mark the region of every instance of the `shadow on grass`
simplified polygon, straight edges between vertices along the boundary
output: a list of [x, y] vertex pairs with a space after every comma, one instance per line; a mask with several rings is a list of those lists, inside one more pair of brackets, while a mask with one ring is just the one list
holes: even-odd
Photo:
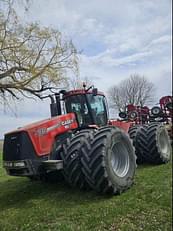
[[[40, 206], [43, 202], [46, 205], [50, 203], [54, 206], [58, 208], [64, 208], [64, 209], [82, 205], [87, 206], [92, 206], [92, 204], [100, 202], [105, 204], [111, 196], [107, 195], [100, 195], [93, 191], [82, 191], [76, 188], [72, 188], [64, 183], [63, 181], [57, 181], [57, 183], [47, 183], [39, 181], [32, 181], [26, 178], [5, 176], [0, 179], [0, 211], [5, 210], [11, 208], [18, 208], [16, 209], [24, 208], [28, 209], [36, 206]], [[165, 187], [169, 188], [168, 182], [165, 186], [165, 180], [164, 180], [167, 175], [168, 169], [172, 169], [170, 163], [165, 169], [165, 165], [159, 166], [152, 166], [150, 165], [140, 166], [135, 177], [135, 183], [132, 188], [119, 197], [120, 196], [113, 197], [114, 202], [117, 204], [121, 203], [127, 200], [129, 204], [135, 201], [144, 201], [144, 199], [147, 203], [154, 202], [155, 194], [159, 194], [160, 197], [159, 191], [165, 190]], [[158, 182], [163, 182], [158, 186]]]
[[28, 208], [33, 207], [34, 201], [41, 201], [43, 200], [49, 202], [49, 201], [59, 207], [63, 206], [65, 208], [81, 205], [89, 204], [94, 203], [97, 201], [102, 201], [106, 200], [112, 196], [106, 195], [100, 195], [95, 192], [91, 191], [82, 191], [76, 188], [69, 187], [68, 185], [63, 182], [53, 183], [49, 183], [38, 181], [32, 181], [26, 178], [8, 178], [6, 181], [0, 182], [0, 210], [5, 210], [11, 208]]

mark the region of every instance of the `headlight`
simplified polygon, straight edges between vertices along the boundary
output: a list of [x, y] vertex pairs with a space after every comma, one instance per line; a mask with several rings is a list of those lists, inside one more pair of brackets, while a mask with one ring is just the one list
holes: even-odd
[[3, 163], [3, 167], [6, 168], [20, 168], [25, 167], [25, 162], [23, 161], [4, 161]]
[[9, 162], [8, 160], [8, 162], [4, 161], [3, 163], [3, 167], [13, 167], [13, 162]]
[[13, 163], [14, 167], [25, 167], [25, 163], [23, 162], [15, 162]]

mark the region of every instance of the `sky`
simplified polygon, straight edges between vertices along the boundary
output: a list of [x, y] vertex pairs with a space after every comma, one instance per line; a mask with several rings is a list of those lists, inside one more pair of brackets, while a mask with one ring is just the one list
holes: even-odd
[[[90, 1], [78, 0], [31, 0], [28, 13], [23, 11], [18, 6], [18, 11], [21, 17], [24, 21], [38, 21], [41, 25], [55, 28], [61, 31], [65, 37], [72, 39], [77, 49], [82, 52], [79, 57], [80, 77], [89, 77], [98, 89], [106, 93], [111, 86], [117, 84], [131, 75], [136, 73], [144, 76], [155, 84], [156, 89], [153, 93], [156, 97], [156, 103], [158, 103], [160, 97], [164, 95], [171, 95], [172, 58], [171, 54], [172, 44], [171, 18], [172, 14], [171, 0], [128, 0], [124, 1], [120, 0], [94, 0]], [[49, 101], [41, 102], [23, 100], [15, 104], [10, 112], [5, 112], [3, 107], [0, 107], [0, 138], [2, 138], [4, 133], [34, 121], [49, 117]]]

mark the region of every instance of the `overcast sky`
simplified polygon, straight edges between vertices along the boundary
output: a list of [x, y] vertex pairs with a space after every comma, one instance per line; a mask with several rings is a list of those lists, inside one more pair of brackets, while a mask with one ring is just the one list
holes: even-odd
[[[19, 12], [25, 21], [38, 21], [43, 25], [52, 27], [60, 30], [64, 35], [73, 40], [75, 47], [83, 53], [80, 56], [80, 77], [89, 77], [100, 90], [106, 92], [108, 88], [135, 73], [145, 76], [156, 85], [156, 90], [155, 94], [157, 100], [161, 96], [171, 94], [171, 78], [172, 74], [171, 63], [171, 44], [172, 40], [171, 21], [171, 0], [92, 0], [88, 1], [80, 0], [32, 0], [28, 12], [24, 14], [22, 10]], [[33, 102], [19, 102], [13, 109], [16, 113], [18, 117], [14, 117], [14, 112], [4, 114], [3, 108], [0, 108], [0, 139], [4, 133], [10, 130], [23, 125], [49, 116], [49, 107], [48, 102], [43, 103]]]

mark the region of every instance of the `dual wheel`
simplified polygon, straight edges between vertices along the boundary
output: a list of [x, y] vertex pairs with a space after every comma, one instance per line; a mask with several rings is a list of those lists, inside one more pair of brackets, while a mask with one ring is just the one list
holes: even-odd
[[170, 160], [171, 156], [171, 148], [170, 139], [167, 131], [165, 126], [163, 124], [159, 123], [151, 123], [147, 125], [137, 125], [130, 128], [129, 131], [130, 138], [133, 140], [133, 144], [135, 148], [135, 152], [137, 157], [137, 163], [140, 164], [146, 163], [155, 164], [162, 164], [166, 163]]
[[99, 129], [95, 131], [91, 129], [87, 129], [76, 133], [71, 139], [69, 143], [63, 144], [63, 148], [60, 154], [61, 158], [63, 161], [63, 173], [66, 180], [71, 186], [76, 186], [81, 189], [91, 188], [98, 192], [103, 193], [118, 194], [128, 189], [132, 185], [136, 167], [136, 158], [132, 144], [127, 134], [118, 128], [111, 126], [107, 126]]

